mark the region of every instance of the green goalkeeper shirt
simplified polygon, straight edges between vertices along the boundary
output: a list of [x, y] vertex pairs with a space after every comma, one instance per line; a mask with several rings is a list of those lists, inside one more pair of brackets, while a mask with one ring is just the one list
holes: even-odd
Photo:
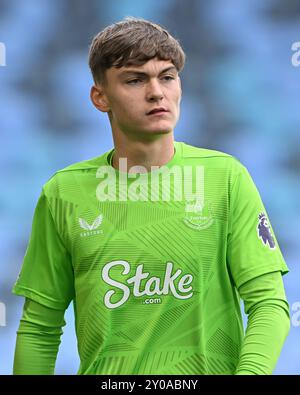
[[235, 158], [224, 153], [199, 148], [175, 141], [175, 155], [166, 165], [149, 173], [134, 176], [114, 169], [110, 164], [113, 150], [93, 159], [77, 163], [57, 172], [44, 186], [35, 210], [31, 236], [20, 275], [12, 291], [53, 309], [64, 310], [73, 301], [80, 362], [79, 374], [233, 374], [236, 369], [244, 336], [238, 289], [249, 280], [267, 273], [279, 271], [285, 275], [288, 271], [258, 192], [246, 168]]

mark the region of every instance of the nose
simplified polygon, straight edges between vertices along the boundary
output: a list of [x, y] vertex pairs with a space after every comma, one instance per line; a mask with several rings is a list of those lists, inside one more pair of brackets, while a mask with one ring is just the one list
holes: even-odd
[[147, 94], [146, 94], [148, 102], [149, 101], [157, 101], [163, 99], [164, 96], [162, 88], [159, 81], [156, 79], [151, 79], [153, 80], [149, 80], [147, 88]]

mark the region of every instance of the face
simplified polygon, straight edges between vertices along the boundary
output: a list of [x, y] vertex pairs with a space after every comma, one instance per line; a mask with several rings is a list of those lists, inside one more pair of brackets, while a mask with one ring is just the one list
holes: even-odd
[[181, 94], [181, 85], [177, 70], [171, 61], [160, 60], [155, 58], [150, 60], [141, 66], [133, 66], [117, 68], [113, 67], [106, 71], [106, 82], [102, 86], [98, 85], [93, 87], [91, 91], [91, 98], [95, 106], [101, 111], [109, 113], [113, 132], [115, 133], [156, 135], [172, 132], [179, 118]]

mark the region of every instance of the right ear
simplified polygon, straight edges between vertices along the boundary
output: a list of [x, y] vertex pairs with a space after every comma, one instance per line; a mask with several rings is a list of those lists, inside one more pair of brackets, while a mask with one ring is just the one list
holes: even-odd
[[93, 104], [96, 108], [102, 112], [106, 112], [110, 111], [109, 105], [108, 104], [108, 100], [105, 94], [102, 86], [98, 85], [93, 85], [91, 88], [90, 93], [90, 97]]

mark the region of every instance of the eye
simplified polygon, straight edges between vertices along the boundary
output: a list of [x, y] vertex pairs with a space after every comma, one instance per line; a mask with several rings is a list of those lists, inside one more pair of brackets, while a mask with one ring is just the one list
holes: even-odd
[[176, 79], [172, 76], [170, 75], [166, 75], [162, 77], [164, 79], [162, 80], [169, 81]]
[[135, 85], [139, 83], [140, 81], [141, 83], [141, 80], [137, 78], [129, 80], [126, 82], [126, 83], [130, 85]]

